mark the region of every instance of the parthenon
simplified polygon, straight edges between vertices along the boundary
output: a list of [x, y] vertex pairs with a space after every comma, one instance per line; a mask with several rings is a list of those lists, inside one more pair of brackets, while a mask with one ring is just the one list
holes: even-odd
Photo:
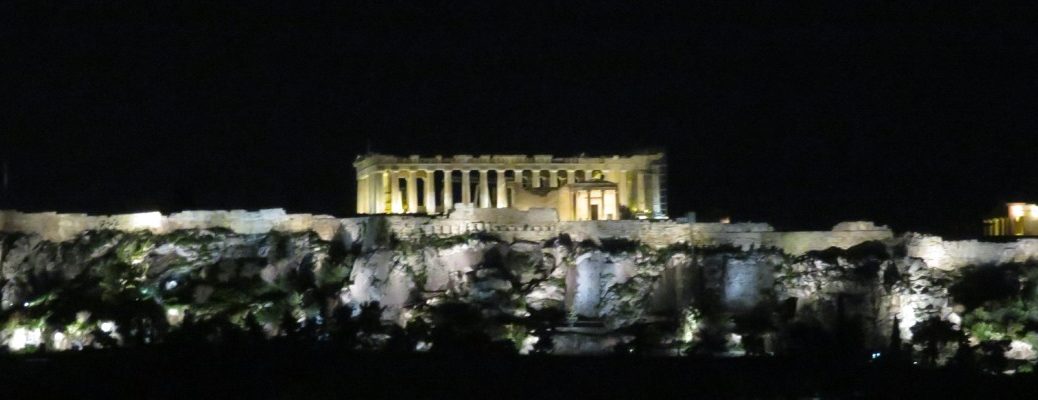
[[589, 157], [556, 157], [552, 155], [464, 155], [423, 157], [418, 155], [400, 156], [377, 154], [360, 155], [354, 162], [357, 184], [357, 214], [446, 214], [459, 204], [482, 208], [512, 208], [522, 210], [533, 208], [556, 208], [562, 221], [632, 219], [666, 219], [666, 169], [664, 153], [653, 153], [627, 156]]

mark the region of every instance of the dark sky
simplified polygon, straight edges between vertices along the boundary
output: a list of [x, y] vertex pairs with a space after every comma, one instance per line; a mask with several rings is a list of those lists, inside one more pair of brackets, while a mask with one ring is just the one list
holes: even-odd
[[5, 6], [15, 22], [1, 24], [4, 111], [0, 115], [0, 154], [9, 165], [10, 185], [0, 196], [0, 208], [100, 213], [159, 209], [284, 207], [291, 211], [348, 215], [353, 207], [353, 157], [368, 147], [380, 152], [406, 154], [500, 153], [611, 154], [661, 147], [669, 151], [671, 216], [694, 210], [706, 216], [729, 212], [735, 221], [767, 221], [783, 229], [827, 229], [840, 220], [871, 219], [897, 228], [966, 236], [980, 231], [979, 219], [1009, 200], [1038, 200], [1035, 160], [1038, 128], [1038, 35], [1028, 17], [1034, 10], [963, 9], [944, 6], [786, 9], [785, 2], [665, 7], [603, 2], [522, 3], [522, 7], [469, 6], [451, 2], [395, 3], [340, 9], [286, 7], [279, 2], [244, 10], [207, 4], [166, 6], [153, 2], [83, 6], [35, 1]]

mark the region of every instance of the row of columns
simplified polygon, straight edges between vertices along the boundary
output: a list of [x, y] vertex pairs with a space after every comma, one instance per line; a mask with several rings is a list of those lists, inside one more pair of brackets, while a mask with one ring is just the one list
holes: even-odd
[[[443, 187], [442, 198], [444, 211], [451, 209], [456, 201], [453, 197], [453, 169], [435, 170], [386, 170], [358, 178], [357, 199], [357, 213], [419, 213], [417, 185], [418, 171], [425, 172], [424, 197], [424, 206], [426, 213], [436, 213], [435, 171], [443, 171]], [[642, 170], [635, 171], [621, 170], [600, 170], [605, 180], [617, 183], [617, 192], [620, 204], [636, 211], [651, 211], [659, 207], [659, 178]], [[491, 200], [489, 187], [488, 170], [476, 170], [478, 172], [479, 208], [491, 208]], [[504, 176], [507, 170], [499, 169], [496, 172], [496, 207], [503, 208], [508, 207], [507, 181]], [[468, 204], [474, 203], [471, 188], [470, 170], [461, 169], [461, 203]], [[548, 169], [548, 187], [554, 188], [558, 186], [559, 169]], [[529, 170], [533, 175], [530, 186], [534, 188], [541, 188], [540, 169]], [[560, 169], [566, 172], [566, 184], [576, 183], [576, 170]], [[402, 178], [406, 178], [406, 209], [398, 181]], [[527, 170], [513, 170], [513, 183]], [[585, 170], [585, 181], [589, 180], [595, 170]], [[629, 180], [633, 181], [634, 188], [629, 187]], [[633, 188], [634, 194], [633, 202], [630, 193]]]

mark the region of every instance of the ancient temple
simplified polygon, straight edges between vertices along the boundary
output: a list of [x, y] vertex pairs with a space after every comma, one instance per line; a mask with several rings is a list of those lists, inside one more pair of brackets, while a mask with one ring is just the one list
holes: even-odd
[[1014, 202], [1006, 204], [1006, 214], [996, 217], [984, 220], [984, 234], [987, 236], [1034, 236], [1038, 235], [1038, 205], [1031, 203]]
[[481, 208], [511, 208], [521, 210], [536, 208], [555, 208], [563, 221], [666, 218], [666, 170], [664, 153], [626, 156], [590, 157], [558, 157], [551, 155], [465, 155], [422, 157], [418, 155], [400, 156], [377, 154], [360, 155], [354, 162], [357, 185], [357, 214], [445, 214], [457, 204], [466, 204]]

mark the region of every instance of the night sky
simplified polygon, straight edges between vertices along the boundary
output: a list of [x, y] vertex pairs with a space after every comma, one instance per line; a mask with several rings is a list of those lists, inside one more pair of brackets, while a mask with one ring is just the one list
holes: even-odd
[[452, 2], [386, 3], [340, 9], [284, 7], [278, 2], [246, 10], [204, 4], [164, 6], [154, 2], [81, 6], [30, 2], [4, 7], [9, 23], [0, 24], [3, 58], [0, 155], [9, 167], [9, 186], [0, 192], [0, 207], [24, 210], [105, 213], [152, 210], [285, 208], [290, 211], [351, 215], [354, 204], [352, 159], [366, 150], [402, 154], [550, 153], [558, 155], [627, 153], [663, 147], [669, 154], [670, 216], [696, 210], [704, 219], [730, 213], [734, 221], [765, 221], [781, 229], [827, 229], [840, 220], [869, 219], [895, 228], [962, 236], [978, 234], [981, 219], [1009, 200], [1038, 201], [1035, 154], [1038, 143], [1038, 33], [1028, 19], [1033, 10], [952, 9], [938, 5], [913, 8], [785, 9], [785, 2], [675, 8], [590, 1], [579, 6], [522, 2], [522, 7], [468, 6]]

